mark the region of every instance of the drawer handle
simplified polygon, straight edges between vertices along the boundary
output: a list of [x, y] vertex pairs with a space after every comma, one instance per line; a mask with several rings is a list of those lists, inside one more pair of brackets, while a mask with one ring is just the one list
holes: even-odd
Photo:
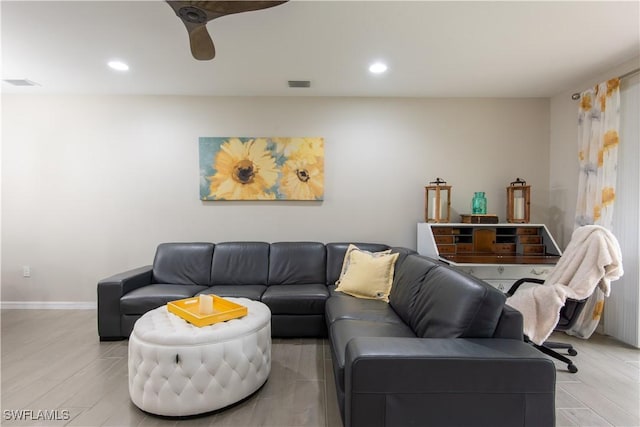
[[546, 274], [548, 270], [543, 270], [537, 271], [535, 268], [531, 270], [531, 273], [534, 275], [540, 276], [541, 275]]
[[498, 266], [497, 270], [499, 274], [502, 274], [504, 271], [504, 267], [502, 266]]

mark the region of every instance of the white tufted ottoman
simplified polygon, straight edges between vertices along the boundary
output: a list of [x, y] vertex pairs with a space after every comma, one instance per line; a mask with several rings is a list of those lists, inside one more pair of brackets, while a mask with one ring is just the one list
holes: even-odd
[[167, 311], [166, 305], [148, 312], [137, 321], [129, 339], [128, 356], [129, 390], [133, 403], [141, 409], [150, 413], [167, 416], [184, 416], [209, 412], [232, 404], [250, 395], [264, 384], [270, 372], [271, 362], [271, 313], [267, 306], [259, 302], [243, 298], [227, 298], [248, 308], [248, 316], [200, 328]]

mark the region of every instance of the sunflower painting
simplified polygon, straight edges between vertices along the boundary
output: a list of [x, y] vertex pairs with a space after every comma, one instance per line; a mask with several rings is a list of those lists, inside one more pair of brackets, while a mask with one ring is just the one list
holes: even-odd
[[256, 138], [238, 137], [203, 137], [199, 139], [200, 159], [200, 200], [323, 200], [324, 192], [324, 138], [280, 138], [260, 137]]

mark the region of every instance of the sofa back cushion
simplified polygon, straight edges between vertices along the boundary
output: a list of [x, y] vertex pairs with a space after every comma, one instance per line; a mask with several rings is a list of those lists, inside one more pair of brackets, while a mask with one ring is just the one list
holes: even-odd
[[402, 319], [407, 324], [411, 324], [412, 313], [415, 305], [418, 292], [428, 272], [440, 264], [438, 261], [417, 255], [405, 255], [403, 262], [397, 263], [393, 283], [389, 297], [389, 303], [393, 309]]
[[396, 270], [399, 268], [406, 258], [410, 255], [417, 255], [418, 253], [414, 250], [408, 248], [402, 247], [391, 247], [391, 254], [396, 253], [400, 254], [396, 262]]
[[226, 242], [217, 244], [214, 250], [211, 271], [211, 285], [266, 285], [268, 280], [269, 258], [269, 244], [264, 242]]
[[488, 338], [493, 336], [506, 299], [505, 295], [488, 284], [464, 273], [443, 265], [431, 269], [425, 277], [418, 291], [413, 308], [410, 325], [418, 337], [441, 338]]
[[199, 285], [208, 286], [210, 279], [211, 262], [214, 249], [214, 244], [210, 243], [163, 243], [158, 246], [153, 263], [153, 283], [188, 285]]
[[326, 284], [326, 252], [324, 244], [317, 242], [278, 242], [270, 244], [269, 267], [269, 272], [268, 285], [303, 284]]
[[326, 279], [327, 285], [335, 285], [340, 275], [342, 268], [345, 254], [350, 244], [356, 245], [359, 249], [370, 252], [379, 252], [389, 249], [388, 245], [371, 243], [348, 243], [336, 242], [326, 244]]

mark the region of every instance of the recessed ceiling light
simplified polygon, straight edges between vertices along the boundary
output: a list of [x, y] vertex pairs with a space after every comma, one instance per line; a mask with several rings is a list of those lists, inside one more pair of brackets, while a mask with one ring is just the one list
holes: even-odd
[[108, 62], [108, 66], [113, 69], [119, 71], [127, 71], [129, 70], [129, 66], [125, 63], [121, 61], [117, 60], [113, 60]]
[[373, 64], [369, 67], [369, 71], [372, 73], [377, 74], [383, 73], [388, 69], [387, 65], [381, 62], [377, 62]]

